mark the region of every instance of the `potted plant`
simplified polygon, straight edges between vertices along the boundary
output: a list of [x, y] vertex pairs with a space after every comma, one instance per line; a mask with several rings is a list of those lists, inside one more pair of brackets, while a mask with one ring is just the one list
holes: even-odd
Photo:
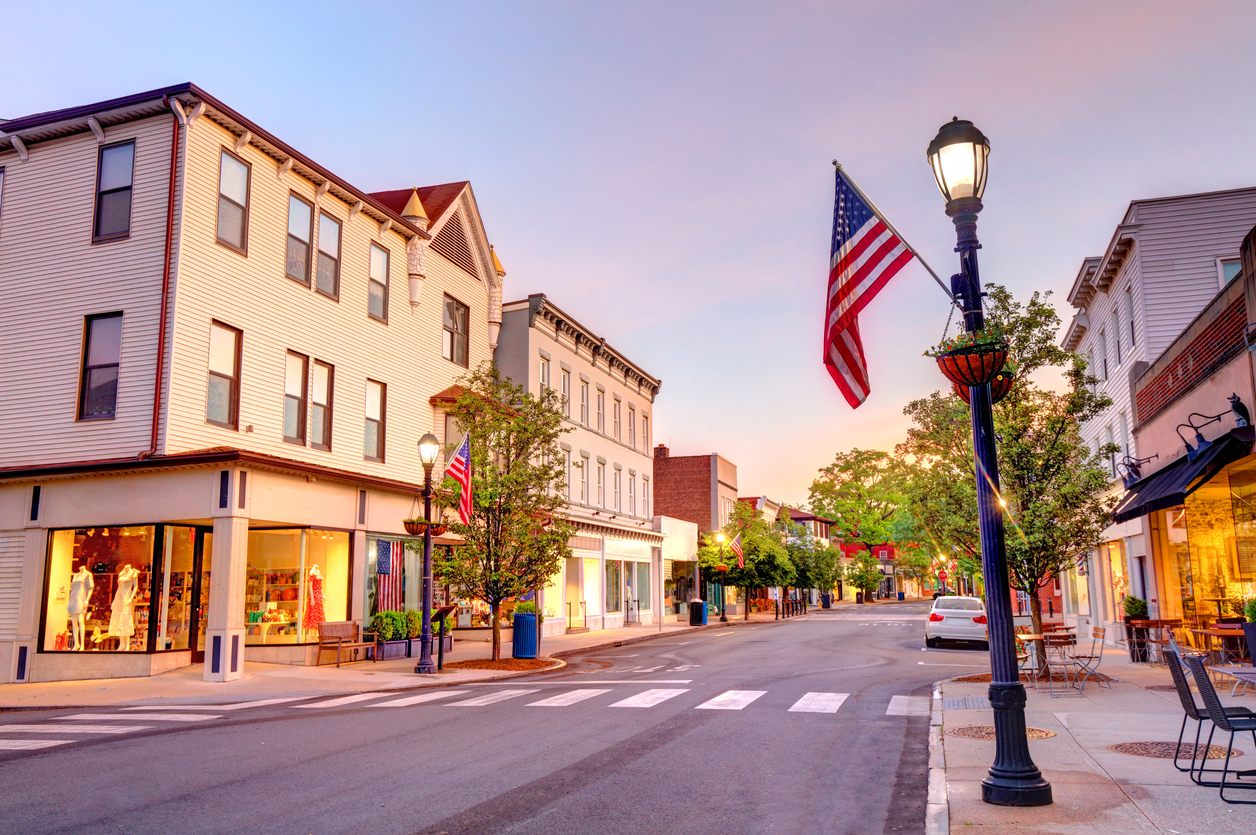
[[405, 613], [396, 611], [384, 611], [376, 614], [371, 621], [367, 631], [376, 633], [377, 643], [374, 651], [376, 660], [407, 657], [409, 627]]
[[1137, 620], [1146, 620], [1148, 616], [1148, 609], [1146, 601], [1131, 595], [1124, 597], [1123, 603], [1126, 634], [1131, 661], [1136, 662], [1144, 662], [1148, 660], [1146, 644], [1147, 632], [1146, 628], [1132, 626], [1131, 622]]
[[412, 536], [422, 536], [428, 525], [426, 521], [416, 518], [403, 519], [403, 525], [408, 534]]
[[962, 387], [975, 387], [991, 382], [999, 375], [1007, 362], [1008, 344], [1005, 332], [998, 324], [988, 323], [986, 327], [974, 333], [963, 332], [953, 337], [944, 340], [924, 354], [935, 358], [941, 371], [952, 383]]
[[1242, 624], [1249, 657], [1255, 665], [1256, 663], [1256, 596], [1246, 602], [1244, 609], [1244, 614], [1246, 621]]

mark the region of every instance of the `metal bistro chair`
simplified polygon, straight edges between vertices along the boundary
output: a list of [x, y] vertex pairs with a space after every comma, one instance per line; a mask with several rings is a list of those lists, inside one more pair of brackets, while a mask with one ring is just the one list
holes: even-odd
[[1151, 622], [1152, 626], [1148, 631], [1146, 642], [1149, 664], [1168, 664], [1167, 651], [1174, 640], [1174, 630], [1181, 628], [1183, 622], [1179, 619], [1164, 619]]
[[1102, 660], [1104, 649], [1105, 628], [1092, 628], [1092, 643], [1089, 654], [1071, 654], [1067, 657], [1077, 664], [1078, 678], [1073, 683], [1079, 685], [1079, 689], [1083, 694], [1086, 681], [1092, 679], [1100, 685], [1111, 689], [1111, 683], [1097, 673]]
[[[1219, 788], [1219, 795], [1224, 802], [1233, 804], [1256, 805], [1256, 800], [1238, 800], [1227, 798], [1225, 792], [1226, 788], [1256, 789], [1256, 783], [1241, 784], [1227, 781], [1235, 733], [1249, 731], [1256, 743], [1256, 716], [1232, 716], [1227, 713], [1205, 670], [1203, 660], [1194, 656], [1183, 659], [1192, 671], [1208, 714], [1214, 726], [1209, 735], [1207, 744], [1210, 748], [1215, 731], [1219, 728], [1229, 732], [1230, 736], [1220, 782], [1216, 784]], [[1256, 769], [1235, 771], [1236, 778], [1256, 776]]]
[[[1184, 716], [1173, 761], [1174, 766], [1180, 771], [1187, 772], [1193, 781], [1201, 785], [1220, 786], [1217, 782], [1206, 782], [1201, 779], [1204, 773], [1222, 773], [1219, 769], [1203, 767], [1203, 763], [1196, 769], [1196, 763], [1203, 721], [1210, 718], [1195, 703], [1187, 677], [1190, 671], [1183, 664], [1183, 658], [1177, 650], [1171, 648], [1166, 651], [1166, 663], [1170, 670], [1175, 688], [1184, 712]], [[1197, 721], [1197, 727], [1191, 763], [1189, 767], [1183, 767], [1179, 762], [1185, 729], [1188, 719]], [[1245, 707], [1225, 707], [1224, 712], [1231, 717], [1250, 717], [1254, 715], [1251, 710]]]
[[[1066, 653], [1068, 648], [1076, 646], [1076, 637], [1066, 633], [1046, 633], [1044, 637], [1044, 651], [1047, 656], [1046, 672], [1049, 684], [1049, 692], [1052, 698], [1056, 697], [1054, 672], [1056, 668], [1063, 670], [1065, 678], [1064, 693], [1071, 689], [1075, 679], [1070, 681], [1069, 670], [1073, 671], [1075, 676], [1079, 674], [1081, 666], [1078, 661], [1070, 660]], [[1077, 691], [1077, 695], [1082, 695], [1081, 691]], [[1054, 658], [1050, 657], [1054, 651]]]

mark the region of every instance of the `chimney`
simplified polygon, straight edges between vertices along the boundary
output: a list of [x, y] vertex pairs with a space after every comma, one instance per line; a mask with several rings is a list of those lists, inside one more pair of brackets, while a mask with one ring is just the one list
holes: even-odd
[[660, 460], [667, 459], [669, 456], [669, 450], [664, 444], [658, 444], [654, 451], [654, 460]]

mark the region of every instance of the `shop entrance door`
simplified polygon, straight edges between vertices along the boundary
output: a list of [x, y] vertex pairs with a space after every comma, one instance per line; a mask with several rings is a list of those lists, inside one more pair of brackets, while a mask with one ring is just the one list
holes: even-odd
[[159, 581], [159, 597], [157, 650], [190, 650], [192, 663], [203, 663], [210, 585], [210, 568], [212, 548], [212, 529], [207, 527], [165, 525], [163, 557]]
[[193, 574], [191, 622], [197, 626], [190, 634], [192, 658], [192, 663], [203, 663], [204, 659], [205, 638], [208, 617], [213, 533], [209, 528], [196, 528]]

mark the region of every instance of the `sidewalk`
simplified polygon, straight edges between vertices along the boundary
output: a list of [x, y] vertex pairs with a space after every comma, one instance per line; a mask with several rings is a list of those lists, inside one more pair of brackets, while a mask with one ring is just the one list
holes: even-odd
[[[153, 677], [99, 679], [48, 683], [0, 684], [0, 710], [133, 704], [215, 704], [247, 699], [326, 696], [350, 693], [449, 686], [515, 677], [535, 673], [504, 673], [500, 671], [448, 669], [434, 676], [415, 674], [416, 657], [383, 661], [346, 663], [338, 669], [334, 664], [314, 667], [245, 662], [243, 678], [228, 682], [205, 682], [200, 663]], [[541, 639], [541, 655], [557, 659], [584, 651], [725, 627], [771, 622], [774, 616], [758, 614], [745, 621], [739, 616], [724, 624], [714, 620], [703, 628], [673, 623], [650, 626], [635, 626]], [[446, 662], [491, 658], [491, 641], [456, 641], [454, 651], [445, 655]], [[510, 657], [511, 643], [503, 641], [502, 657]]]
[[[1176, 692], [1145, 688], [1173, 684], [1168, 668], [1129, 663], [1128, 656], [1105, 654], [1100, 671], [1116, 678], [1110, 690], [1087, 683], [1084, 696], [1068, 695], [1051, 698], [1045, 685], [1037, 692], [1028, 684], [1027, 726], [1054, 732], [1055, 737], [1028, 742], [1032, 757], [1053, 788], [1054, 805], [1036, 808], [1012, 808], [988, 805], [981, 800], [981, 783], [994, 759], [994, 741], [952, 735], [958, 728], [993, 724], [985, 683], [941, 682], [935, 693], [931, 749], [936, 747], [940, 725], [942, 750], [931, 757], [930, 832], [1069, 833], [1193, 833], [1250, 835], [1256, 828], [1256, 809], [1222, 803], [1215, 788], [1196, 786], [1168, 760], [1112, 751], [1113, 744], [1133, 742], [1167, 742], [1175, 745], [1183, 714]], [[1234, 748], [1243, 753], [1231, 767], [1256, 768], [1256, 749], [1249, 734], [1246, 739], [1236, 736]], [[1225, 704], [1256, 708], [1256, 694], [1228, 697], [1229, 688], [1217, 688]], [[1212, 744], [1224, 747], [1229, 735], [1218, 734]], [[1194, 723], [1190, 722], [1187, 733], [1193, 743]], [[1222, 760], [1210, 760], [1208, 766], [1220, 768]], [[944, 779], [946, 797], [937, 796]], [[949, 831], [941, 813], [947, 811]]]

